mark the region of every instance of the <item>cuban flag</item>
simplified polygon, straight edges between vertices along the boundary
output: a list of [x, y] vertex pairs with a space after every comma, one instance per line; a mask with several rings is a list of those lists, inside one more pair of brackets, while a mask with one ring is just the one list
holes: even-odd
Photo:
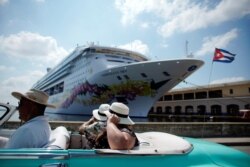
[[215, 48], [215, 52], [214, 54], [213, 61], [219, 62], [230, 63], [235, 59], [235, 55], [237, 54], [233, 54], [228, 51], [221, 49]]

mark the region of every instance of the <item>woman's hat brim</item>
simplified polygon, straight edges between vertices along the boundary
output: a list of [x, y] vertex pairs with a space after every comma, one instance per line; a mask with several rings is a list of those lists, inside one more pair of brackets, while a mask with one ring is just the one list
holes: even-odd
[[92, 113], [95, 118], [96, 119], [100, 121], [105, 121], [108, 119], [106, 118], [108, 117], [99, 115], [98, 110], [99, 109], [97, 109], [93, 110], [93, 113]]
[[[134, 125], [135, 124], [131, 119], [129, 116], [126, 118], [119, 117], [118, 115], [117, 115], [120, 119], [119, 124], [130, 125]], [[108, 111], [103, 112], [107, 115], [107, 117], [112, 114]]]

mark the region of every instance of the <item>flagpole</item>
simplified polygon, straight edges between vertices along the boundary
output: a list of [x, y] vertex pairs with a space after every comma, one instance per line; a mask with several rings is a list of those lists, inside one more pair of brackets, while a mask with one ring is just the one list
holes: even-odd
[[[208, 83], [207, 89], [208, 91], [207, 90], [207, 95], [208, 97], [206, 98], [209, 98], [209, 91], [211, 79], [213, 68], [213, 62], [215, 61], [212, 61], [210, 71]], [[204, 133], [204, 128], [205, 120], [206, 116], [205, 118], [206, 113], [204, 113], [203, 120], [203, 124], [204, 122], [202, 129], [202, 136], [201, 134], [202, 138]], [[207, 106], [209, 106], [209, 100], [206, 102], [208, 102]], [[210, 109], [211, 111], [211, 107], [209, 107]]]
[[[234, 54], [228, 51], [223, 49], [215, 48], [214, 54], [211, 66], [211, 68], [209, 76], [208, 84], [207, 89], [208, 97], [207, 97], [209, 100], [209, 92], [211, 79], [212, 75], [213, 67], [213, 62], [215, 61], [217, 62], [230, 63], [235, 60], [235, 58], [236, 54]], [[208, 102], [207, 106], [209, 106], [211, 114], [212, 114], [212, 111], [210, 106], [209, 105], [210, 100], [206, 101]], [[202, 138], [203, 136], [203, 132], [204, 128], [203, 126], [202, 133]], [[205, 120], [205, 113], [204, 115], [204, 122]]]
[[213, 62], [215, 61], [212, 61], [211, 66], [210, 74], [209, 74], [208, 87], [209, 88], [212, 74], [213, 68]]

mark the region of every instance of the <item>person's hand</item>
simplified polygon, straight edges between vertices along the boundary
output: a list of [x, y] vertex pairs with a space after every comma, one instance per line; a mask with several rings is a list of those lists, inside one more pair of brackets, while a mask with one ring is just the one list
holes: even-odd
[[113, 123], [116, 125], [119, 123], [120, 119], [116, 114], [112, 114], [108, 116], [108, 122]]

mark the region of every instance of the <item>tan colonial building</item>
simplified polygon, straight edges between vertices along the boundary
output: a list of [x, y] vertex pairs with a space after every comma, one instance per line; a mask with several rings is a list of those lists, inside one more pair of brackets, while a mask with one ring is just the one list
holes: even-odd
[[160, 114], [183, 115], [219, 115], [234, 116], [239, 115], [239, 109], [250, 109], [250, 81], [239, 81], [241, 82], [236, 82], [219, 84], [215, 84], [207, 86], [198, 87], [194, 87], [179, 89], [174, 89], [167, 93], [161, 98], [155, 104], [151, 109], [150, 114]]

